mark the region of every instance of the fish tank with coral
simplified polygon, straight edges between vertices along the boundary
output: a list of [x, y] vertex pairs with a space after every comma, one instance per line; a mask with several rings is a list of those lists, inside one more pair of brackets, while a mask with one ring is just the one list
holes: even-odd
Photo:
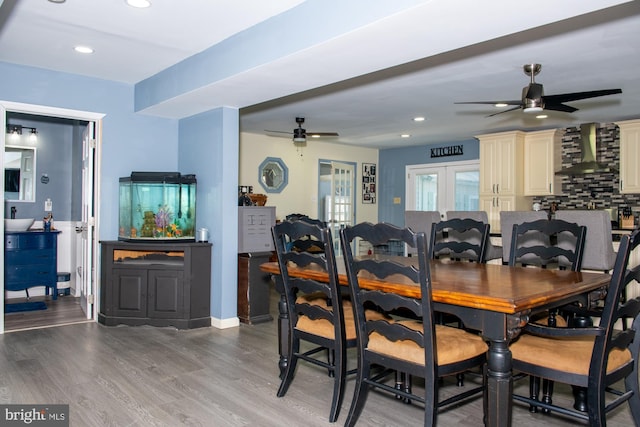
[[119, 182], [119, 228], [118, 239], [122, 241], [133, 241], [137, 242], [146, 241], [195, 241], [196, 207], [196, 178], [194, 174], [184, 175], [177, 172], [132, 172], [130, 177], [120, 177]]

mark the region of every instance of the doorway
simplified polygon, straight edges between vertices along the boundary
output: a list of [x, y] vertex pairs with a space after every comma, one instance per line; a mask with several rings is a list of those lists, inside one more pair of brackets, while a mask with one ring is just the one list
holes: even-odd
[[[69, 221], [58, 221], [61, 231], [59, 236], [64, 234], [68, 244], [65, 248], [71, 248], [72, 254], [65, 252], [59, 255], [68, 257], [72, 268], [68, 272], [75, 283], [75, 291], [73, 296], [63, 301], [64, 297], [60, 297], [54, 302], [51, 297], [41, 296], [33, 296], [30, 300], [46, 299], [48, 307], [39, 313], [27, 313], [23, 316], [26, 320], [20, 322], [20, 329], [43, 327], [80, 321], [95, 321], [97, 314], [97, 302], [95, 297], [99, 291], [96, 287], [97, 244], [99, 209], [99, 178], [102, 114], [27, 104], [0, 101], [0, 122], [5, 129], [8, 117], [14, 117], [30, 119], [36, 123], [43, 122], [42, 128], [46, 129], [45, 123], [75, 123], [74, 129], [80, 141], [67, 156], [73, 157], [73, 174], [77, 176], [76, 180], [81, 187], [70, 203], [82, 216], [68, 217]], [[28, 216], [36, 218], [42, 217], [31, 213], [46, 210], [36, 195], [36, 200], [22, 205]], [[47, 183], [51, 177], [47, 171], [39, 170], [36, 165], [35, 177], [37, 182]], [[0, 333], [5, 333], [5, 303], [0, 306]], [[3, 148], [0, 152], [1, 157], [8, 142], [4, 131], [0, 137]], [[0, 268], [3, 278], [1, 288], [5, 297], [4, 262]], [[33, 288], [36, 295], [43, 288]], [[6, 201], [3, 195], [5, 214], [7, 207]], [[4, 260], [4, 244], [1, 250]], [[58, 274], [62, 267], [58, 262]], [[75, 301], [76, 308], [69, 302]], [[4, 222], [0, 229], [4, 232]], [[59, 208], [64, 206], [61, 202]]]
[[325, 222], [331, 230], [336, 256], [341, 256], [339, 232], [341, 228], [355, 224], [355, 163], [324, 160], [319, 160], [319, 190], [318, 188], [319, 211], [318, 218]]
[[479, 207], [479, 161], [462, 161], [443, 164], [410, 165], [406, 167], [406, 210], [429, 211], [438, 211], [443, 215], [448, 211], [477, 211]]

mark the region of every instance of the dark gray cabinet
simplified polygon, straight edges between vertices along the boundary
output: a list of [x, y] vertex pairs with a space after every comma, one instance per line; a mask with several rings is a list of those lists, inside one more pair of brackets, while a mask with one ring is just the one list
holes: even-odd
[[108, 326], [120, 324], [133, 325], [173, 326], [179, 329], [188, 329], [211, 325], [210, 304], [211, 243], [134, 243], [115, 241], [101, 242], [102, 277], [99, 322]]

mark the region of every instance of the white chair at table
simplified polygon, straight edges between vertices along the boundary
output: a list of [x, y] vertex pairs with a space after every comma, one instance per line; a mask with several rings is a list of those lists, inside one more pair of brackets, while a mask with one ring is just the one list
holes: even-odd
[[[513, 225], [528, 222], [532, 222], [540, 219], [544, 219], [548, 218], [546, 211], [500, 211], [500, 222], [502, 242], [502, 256], [503, 264], [508, 264], [510, 256]], [[527, 237], [532, 240], [527, 242], [526, 246], [540, 242], [534, 242], [533, 238]]]
[[[486, 211], [447, 211], [446, 216], [447, 220], [452, 219], [465, 219], [467, 218], [487, 224], [488, 222], [488, 215]], [[485, 261], [487, 262], [496, 259], [502, 258], [502, 247], [493, 245], [490, 239], [488, 239], [487, 247], [485, 255]], [[455, 238], [461, 241], [475, 242], [475, 241], [479, 242], [480, 237], [477, 232], [475, 235], [463, 235], [463, 233]]]
[[[425, 232], [427, 248], [429, 246], [429, 241], [431, 234], [432, 225], [441, 221], [442, 217], [439, 211], [405, 211], [405, 227], [410, 229], [415, 232]], [[415, 256], [417, 250], [406, 245], [407, 256]]]

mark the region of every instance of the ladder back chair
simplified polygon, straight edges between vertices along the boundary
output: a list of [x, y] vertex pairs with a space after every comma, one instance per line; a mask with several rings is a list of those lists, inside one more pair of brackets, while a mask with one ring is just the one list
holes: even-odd
[[[509, 266], [524, 265], [528, 266], [532, 265], [542, 268], [546, 268], [553, 263], [562, 268], [568, 267], [573, 271], [579, 271], [581, 267], [586, 233], [586, 227], [556, 219], [541, 219], [535, 221], [522, 223], [513, 225], [509, 262]], [[533, 317], [531, 322], [544, 323], [550, 326], [567, 326], [567, 321], [562, 317], [558, 316], [558, 310], [554, 309], [541, 317]], [[530, 395], [533, 400], [539, 400], [540, 384], [540, 377], [532, 376], [530, 380]], [[542, 385], [544, 402], [552, 403], [553, 382], [545, 379]], [[531, 412], [537, 412], [537, 406], [533, 405], [530, 408]], [[534, 233], [535, 237], [529, 237]], [[543, 412], [547, 412], [545, 407]]]
[[[556, 219], [549, 220], [543, 219], [535, 221], [514, 224], [512, 230], [509, 265], [514, 266], [518, 264], [533, 265], [544, 267], [551, 264], [557, 264], [561, 266], [567, 266], [574, 271], [579, 271], [581, 267], [586, 233], [586, 227], [565, 221]], [[544, 243], [527, 244], [523, 242], [529, 234], [544, 235]]]
[[[588, 388], [587, 407], [585, 412], [536, 401], [527, 396], [513, 395], [516, 400], [548, 409], [563, 415], [574, 417], [588, 422], [590, 426], [605, 426], [607, 413], [623, 403], [628, 402], [635, 425], [640, 426], [639, 372], [638, 368], [640, 348], [640, 296], [623, 302], [621, 298], [627, 285], [633, 281], [640, 281], [640, 266], [629, 267], [630, 253], [640, 245], [640, 232], [636, 231], [630, 236], [624, 236], [621, 241], [601, 317], [598, 326], [583, 328], [556, 328], [535, 324], [527, 324], [525, 331], [511, 346], [514, 370], [583, 388]], [[614, 329], [617, 320], [630, 321], [632, 325], [625, 330]], [[605, 400], [605, 395], [614, 397]]]
[[[472, 219], [487, 224], [489, 223], [488, 219], [488, 215], [486, 211], [446, 211], [446, 220], [455, 219]], [[495, 259], [502, 259], [502, 247], [493, 245], [489, 236], [487, 242], [487, 246], [485, 260], [488, 261]], [[454, 235], [458, 234], [457, 240], [474, 241], [480, 241], [481, 237], [477, 232], [470, 231], [472, 232], [459, 234], [454, 231]]]
[[451, 259], [464, 259], [476, 262], [484, 263], [489, 236], [489, 224], [474, 220], [469, 218], [463, 219], [456, 218], [442, 221], [432, 226], [428, 253], [430, 258], [437, 258], [448, 255]]
[[[363, 410], [370, 388], [379, 389], [399, 397], [424, 404], [424, 425], [434, 426], [438, 409], [484, 391], [484, 379], [482, 385], [465, 391], [442, 401], [438, 401], [438, 379], [474, 368], [485, 368], [487, 346], [480, 336], [455, 328], [435, 324], [432, 305], [429, 263], [426, 253], [425, 235], [389, 224], [362, 223], [341, 230], [340, 234], [356, 321], [358, 349], [358, 365], [354, 395], [345, 425], [354, 426]], [[417, 256], [410, 258], [413, 265], [406, 265], [391, 257], [355, 257], [351, 248], [352, 241], [360, 239], [376, 244], [380, 244], [390, 240], [399, 240], [416, 250]], [[421, 299], [410, 298], [399, 295], [390, 290], [367, 290], [360, 286], [361, 277], [383, 280], [391, 275], [396, 280], [406, 280], [420, 285]], [[396, 389], [391, 378], [397, 371], [424, 378], [425, 382], [424, 394]], [[364, 307], [375, 307], [387, 313], [393, 313], [399, 309], [411, 312], [417, 320], [395, 316], [390, 319], [366, 319]]]
[[[347, 359], [346, 354], [347, 347], [355, 347], [356, 343], [352, 308], [349, 301], [343, 301], [339, 287], [335, 256], [330, 230], [318, 224], [307, 223], [303, 220], [282, 221], [271, 228], [281, 274], [289, 318], [288, 331], [289, 348], [288, 361], [277, 394], [278, 398], [284, 396], [293, 381], [298, 360], [301, 359], [327, 369], [334, 378], [333, 394], [329, 418], [329, 422], [336, 422], [344, 395]], [[296, 278], [289, 276], [287, 267], [291, 262], [301, 267], [314, 266], [327, 272], [329, 277], [328, 283], [302, 278]], [[301, 241], [309, 241], [322, 250], [304, 251], [295, 245]], [[300, 352], [300, 341], [307, 341], [315, 346], [306, 352]], [[327, 361], [321, 360], [317, 354], [327, 349], [329, 356]]]
[[[507, 265], [509, 261], [511, 250], [511, 234], [513, 229], [513, 225], [543, 219], [547, 219], [549, 215], [544, 211], [500, 211], [500, 223], [502, 242], [502, 254], [503, 264]], [[532, 234], [526, 238], [532, 241], [529, 244], [543, 241], [543, 236]]]

